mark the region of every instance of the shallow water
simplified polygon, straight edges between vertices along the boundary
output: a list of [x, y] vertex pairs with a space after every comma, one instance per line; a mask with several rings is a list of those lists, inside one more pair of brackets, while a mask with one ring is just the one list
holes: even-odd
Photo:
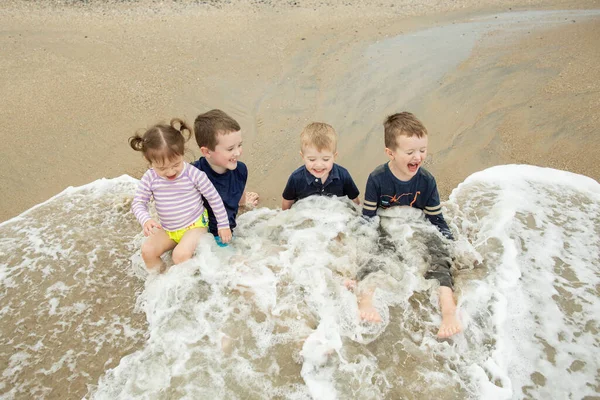
[[[165, 275], [146, 275], [137, 251], [142, 239], [128, 205], [136, 182], [128, 177], [100, 181], [67, 191], [1, 226], [2, 320], [3, 398], [48, 397], [79, 397], [89, 390], [89, 398], [307, 398], [486, 398], [581, 398], [598, 394], [599, 257], [600, 185], [591, 179], [561, 171], [523, 166], [502, 166], [474, 174], [455, 190], [443, 210], [457, 238], [454, 248], [457, 293], [465, 332], [442, 342], [434, 337], [440, 321], [435, 282], [423, 279], [425, 250], [418, 238], [437, 233], [416, 210], [395, 210], [380, 217], [383, 231], [374, 223], [366, 223], [350, 203], [319, 198], [302, 201], [286, 212], [263, 208], [241, 215], [233, 246], [219, 249], [209, 236], [199, 243], [197, 255], [187, 263], [172, 267]], [[343, 286], [344, 278], [353, 276], [361, 266], [375, 261], [384, 267], [366, 280], [377, 283], [376, 304], [385, 321], [375, 325], [359, 323], [355, 295]], [[378, 239], [382, 233], [393, 246], [381, 246]]]
[[121, 357], [142, 344], [146, 333], [146, 324], [142, 315], [133, 313], [134, 300], [143, 290], [143, 281], [134, 275], [128, 258], [138, 250], [138, 244], [131, 239], [139, 232], [139, 225], [131, 219], [128, 202], [136, 180], [127, 177], [97, 181], [83, 187], [66, 190], [57, 196], [0, 225], [0, 313], [2, 320], [0, 346], [0, 357], [3, 367], [0, 389], [3, 398], [63, 398], [84, 395], [87, 384], [95, 382], [96, 376], [107, 368], [116, 365]]

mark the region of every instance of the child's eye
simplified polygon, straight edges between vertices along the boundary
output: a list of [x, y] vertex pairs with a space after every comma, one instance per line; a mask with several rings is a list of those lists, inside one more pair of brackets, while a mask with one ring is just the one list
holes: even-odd
[[412, 155], [413, 153], [413, 151], [408, 152], [405, 154], [409, 155]]
[[328, 158], [324, 158], [323, 161], [327, 162], [327, 161], [331, 160]]
[[312, 162], [313, 162], [317, 159], [312, 158], [307, 159]]

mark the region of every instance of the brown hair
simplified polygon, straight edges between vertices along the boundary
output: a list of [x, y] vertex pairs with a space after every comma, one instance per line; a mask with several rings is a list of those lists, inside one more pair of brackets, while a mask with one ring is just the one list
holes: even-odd
[[[185, 143], [191, 136], [191, 131], [185, 122], [177, 117], [171, 120], [169, 125], [163, 124], [157, 124], [151, 127], [142, 135], [138, 133], [129, 138], [129, 143], [132, 149], [142, 152], [145, 158], [151, 163], [157, 161], [171, 160], [178, 156], [183, 156], [185, 152]], [[186, 130], [188, 131], [187, 139], [183, 134]]]
[[194, 132], [197, 143], [199, 147], [205, 147], [214, 152], [216, 146], [218, 143], [218, 134], [227, 134], [241, 130], [240, 125], [226, 113], [218, 109], [213, 109], [196, 117], [194, 125]]
[[335, 152], [337, 147], [337, 134], [331, 125], [325, 123], [313, 122], [306, 126], [301, 133], [300, 137], [301, 139], [301, 145], [302, 149], [308, 146], [314, 146], [319, 151], [326, 149]]
[[419, 139], [428, 134], [426, 129], [422, 122], [409, 112], [401, 112], [388, 116], [384, 123], [385, 147], [394, 150], [397, 145], [396, 138], [403, 135], [408, 137], [417, 136]]

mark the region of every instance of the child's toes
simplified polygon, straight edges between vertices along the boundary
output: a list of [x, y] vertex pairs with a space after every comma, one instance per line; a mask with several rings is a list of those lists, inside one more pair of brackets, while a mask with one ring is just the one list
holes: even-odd
[[382, 321], [380, 316], [378, 312], [374, 310], [371, 310], [367, 311], [362, 311], [360, 314], [362, 320], [369, 322], [380, 322]]

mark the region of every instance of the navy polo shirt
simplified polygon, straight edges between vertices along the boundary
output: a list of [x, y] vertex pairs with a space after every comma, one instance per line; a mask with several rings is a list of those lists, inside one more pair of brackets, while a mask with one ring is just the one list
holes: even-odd
[[296, 201], [312, 195], [339, 196], [337, 197], [347, 196], [352, 200], [358, 197], [359, 191], [348, 171], [335, 163], [324, 184], [320, 179], [309, 173], [305, 166], [301, 166], [290, 175], [286, 186], [283, 192], [283, 198], [287, 200], [292, 200]]
[[[192, 165], [205, 173], [221, 197], [228, 216], [230, 228], [233, 230], [236, 226], [236, 218], [239, 207], [239, 203], [244, 192], [248, 176], [248, 170], [245, 164], [238, 161], [236, 170], [228, 170], [221, 174], [214, 171], [211, 167], [206, 158], [202, 157], [200, 159], [192, 163]], [[207, 209], [209, 218], [209, 230], [214, 236], [218, 235], [217, 221], [209, 203], [204, 201], [204, 207]]]

